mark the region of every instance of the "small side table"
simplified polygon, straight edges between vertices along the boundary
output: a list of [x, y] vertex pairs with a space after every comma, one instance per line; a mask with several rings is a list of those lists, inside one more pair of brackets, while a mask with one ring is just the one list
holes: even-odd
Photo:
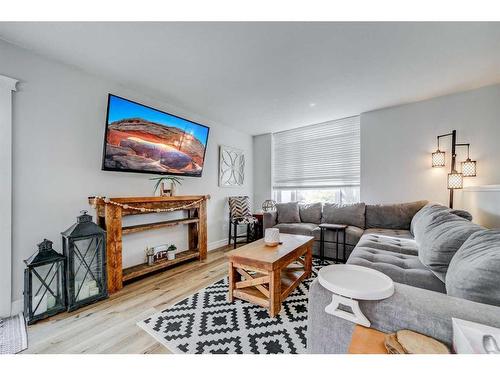
[[[332, 293], [332, 302], [325, 307], [325, 312], [332, 315], [342, 318], [366, 327], [370, 327], [371, 323], [363, 313], [359, 306], [358, 300], [380, 300], [390, 297], [394, 292], [394, 284], [391, 278], [379, 271], [369, 268], [356, 265], [342, 264], [336, 264], [321, 268], [318, 274], [318, 280], [321, 285]], [[341, 306], [346, 306], [350, 307], [350, 311], [346, 310]]]
[[[341, 224], [332, 224], [324, 223], [319, 225], [320, 231], [320, 257], [323, 261], [324, 257], [324, 243], [336, 243], [336, 253], [334, 261], [345, 263], [346, 261], [346, 231], [347, 225]], [[325, 233], [328, 229], [336, 232], [336, 241], [325, 241]], [[339, 258], [339, 232], [343, 233], [342, 234], [343, 254], [342, 258]]]
[[253, 216], [259, 221], [255, 224], [255, 240], [263, 238], [263, 213], [254, 213]]

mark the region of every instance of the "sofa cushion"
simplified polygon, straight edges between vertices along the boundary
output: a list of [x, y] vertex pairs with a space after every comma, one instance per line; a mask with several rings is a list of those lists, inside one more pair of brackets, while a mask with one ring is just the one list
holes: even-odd
[[[358, 227], [352, 226], [347, 226], [345, 231], [346, 235], [346, 244], [350, 245], [355, 246], [357, 245], [364, 232], [364, 230]], [[332, 242], [336, 241], [336, 232], [331, 230], [326, 230], [324, 236], [324, 240]], [[313, 232], [316, 241], [320, 241], [320, 228], [316, 227]], [[342, 234], [339, 233], [339, 244], [342, 244], [343, 242]]]
[[277, 218], [278, 223], [301, 223], [298, 204], [297, 202], [290, 202], [288, 203], [280, 203], [276, 204]]
[[347, 205], [342, 205], [334, 203], [325, 203], [323, 207], [322, 223], [338, 224], [342, 224], [349, 225], [364, 229], [365, 225], [365, 203], [359, 203]]
[[421, 230], [419, 229], [425, 230], [421, 224], [422, 220], [430, 216], [439, 214], [441, 212], [450, 210], [449, 208], [440, 204], [434, 203], [428, 203], [414, 215], [411, 221], [410, 228], [410, 232], [416, 237], [416, 231]]
[[274, 228], [278, 228], [281, 234], [282, 233], [305, 235], [312, 236], [313, 234], [314, 229], [318, 227], [316, 224], [310, 223], [282, 223], [274, 226]]
[[419, 247], [419, 251], [418, 255], [421, 262], [426, 266], [439, 278], [444, 282], [447, 270], [451, 260], [457, 251], [472, 234], [484, 228], [452, 213], [447, 210], [429, 210], [429, 213], [422, 216], [417, 222], [415, 229], [415, 239]]
[[420, 262], [417, 256], [376, 249], [367, 247], [363, 247], [358, 245], [351, 254], [347, 263], [371, 268], [379, 271], [387, 275], [395, 282], [435, 291], [445, 293], [445, 284], [440, 280]]
[[374, 205], [366, 205], [366, 228], [375, 228], [400, 229], [409, 230], [411, 221], [413, 217], [420, 209], [426, 205], [427, 201], [418, 201], [414, 202], [396, 204]]
[[374, 234], [392, 237], [410, 239], [414, 239], [413, 235], [411, 234], [409, 230], [395, 229], [373, 228], [369, 228], [364, 231], [364, 234]]
[[321, 224], [322, 208], [322, 203], [299, 203], [299, 210], [300, 218], [301, 222], [310, 223]]
[[446, 277], [446, 290], [449, 295], [477, 302], [500, 306], [500, 231], [496, 230], [489, 230], [485, 229], [474, 233], [464, 243], [456, 253], [450, 263]]
[[389, 251], [397, 253], [418, 256], [418, 248], [415, 240], [411, 238], [399, 237], [381, 234], [373, 233], [368, 233], [363, 235], [358, 245], [361, 247], [363, 247], [381, 250]]

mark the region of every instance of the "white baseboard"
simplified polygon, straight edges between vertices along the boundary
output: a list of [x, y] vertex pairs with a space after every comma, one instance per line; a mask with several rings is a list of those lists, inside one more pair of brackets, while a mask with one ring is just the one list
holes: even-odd
[[228, 241], [228, 239], [226, 238], [220, 240], [212, 242], [207, 244], [208, 251], [211, 251], [221, 247], [227, 245]]
[[[13, 316], [18, 314], [23, 311], [24, 307], [23, 299], [19, 299], [12, 302], [11, 307], [11, 316]], [[211, 251], [221, 247], [227, 245], [228, 240], [229, 239], [225, 238], [220, 240], [209, 243], [208, 242], [207, 248], [208, 246], [208, 251]]]
[[11, 305], [11, 316], [14, 316], [18, 314], [24, 310], [24, 303], [23, 299], [19, 299], [14, 301], [13, 301]]

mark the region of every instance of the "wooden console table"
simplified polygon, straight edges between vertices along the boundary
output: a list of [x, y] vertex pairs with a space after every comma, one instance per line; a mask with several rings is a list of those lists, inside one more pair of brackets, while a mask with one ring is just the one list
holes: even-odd
[[[206, 195], [196, 196], [152, 197], [129, 197], [109, 198], [110, 201], [118, 203], [119, 205], [108, 203], [102, 198], [89, 197], [89, 203], [96, 206], [96, 215], [98, 224], [107, 231], [107, 254], [108, 292], [113, 293], [122, 289], [124, 282], [173, 265], [187, 260], [194, 259], [205, 260], [207, 255], [207, 220], [206, 203], [210, 196]], [[174, 260], [162, 260], [149, 267], [146, 263], [123, 269], [122, 266], [122, 235], [172, 226], [176, 225], [188, 225], [188, 249], [177, 254]], [[171, 209], [175, 211], [183, 210], [187, 211], [187, 218], [122, 227], [122, 216], [152, 213], [135, 210], [132, 207], [152, 209]], [[179, 207], [192, 204], [188, 209]]]

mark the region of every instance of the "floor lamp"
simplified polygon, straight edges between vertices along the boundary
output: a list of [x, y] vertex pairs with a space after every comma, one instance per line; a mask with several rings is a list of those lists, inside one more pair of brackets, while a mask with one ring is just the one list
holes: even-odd
[[[432, 167], [445, 167], [445, 152], [440, 150], [440, 139], [444, 137], [451, 137], [451, 166], [450, 173], [448, 173], [447, 184], [449, 191], [449, 207], [453, 209], [453, 199], [454, 189], [463, 189], [463, 177], [476, 177], [476, 168], [477, 164], [476, 161], [471, 160], [469, 155], [470, 147], [469, 143], [456, 143], [457, 134], [456, 130], [452, 130], [452, 132], [437, 136], [437, 143], [438, 147], [436, 152], [432, 153]], [[456, 147], [467, 147], [467, 159], [461, 163], [461, 172], [458, 172], [456, 168]]]

